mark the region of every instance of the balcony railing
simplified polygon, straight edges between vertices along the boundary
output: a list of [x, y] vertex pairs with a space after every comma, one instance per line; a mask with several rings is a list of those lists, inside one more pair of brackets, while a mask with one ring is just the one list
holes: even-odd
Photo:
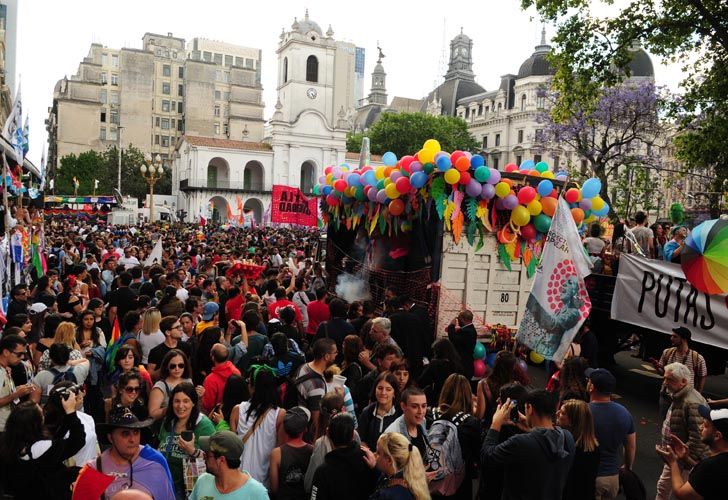
[[246, 182], [232, 181], [224, 179], [212, 180], [204, 178], [189, 178], [180, 180], [180, 190], [184, 191], [191, 190], [211, 190], [234, 191], [242, 191], [264, 193], [270, 193], [270, 190], [265, 187], [262, 182]]

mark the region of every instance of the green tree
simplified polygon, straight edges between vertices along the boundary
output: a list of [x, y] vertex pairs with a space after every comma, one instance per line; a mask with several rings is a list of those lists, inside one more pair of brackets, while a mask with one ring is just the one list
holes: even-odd
[[[122, 175], [121, 190], [124, 195], [129, 195], [135, 197], [142, 203], [149, 191], [149, 186], [139, 171], [140, 166], [144, 164], [148, 161], [142, 151], [132, 145], [122, 150]], [[110, 174], [110, 187], [116, 187], [117, 183], [118, 167], [118, 149], [114, 146], [107, 149], [103, 154], [104, 162], [107, 170]], [[161, 179], [157, 181], [154, 187], [154, 192], [158, 194], [171, 194], [171, 170], [169, 164], [165, 164], [165, 172]]]
[[[418, 152], [426, 140], [433, 138], [439, 141], [442, 149], [448, 151], [460, 150], [475, 151], [480, 147], [478, 143], [468, 130], [466, 122], [459, 118], [447, 116], [434, 116], [421, 113], [383, 113], [380, 118], [369, 130], [367, 134], [371, 142], [371, 153], [376, 154], [382, 154], [388, 151], [392, 151], [399, 157]], [[356, 152], [360, 150], [362, 134], [353, 134], [348, 137], [347, 144], [347, 150]]]
[[629, 64], [632, 58], [631, 49], [637, 42], [654, 54], [666, 60], [682, 64], [686, 75], [681, 84], [682, 94], [671, 101], [668, 115], [678, 127], [675, 143], [676, 155], [687, 167], [710, 177], [714, 196], [710, 199], [711, 211], [717, 215], [720, 192], [724, 190], [728, 175], [725, 158], [728, 153], [728, 130], [725, 125], [728, 114], [728, 3], [723, 0], [632, 0], [613, 16], [599, 17], [591, 10], [614, 4], [611, 0], [595, 2], [587, 0], [521, 0], [522, 9], [534, 7], [544, 20], [556, 23], [558, 31], [553, 40], [555, 47], [549, 58], [556, 71], [552, 84], [560, 98], [551, 113], [556, 121], [568, 120], [575, 110], [597, 105], [601, 87], [616, 85], [629, 75]]
[[[55, 192], [61, 194], [74, 194], [74, 185], [73, 181], [74, 177], [78, 179], [79, 183], [78, 194], [83, 195], [91, 194], [93, 191], [95, 177], [101, 181], [104, 175], [100, 175], [103, 161], [102, 157], [97, 151], [86, 151], [78, 155], [73, 154], [67, 155], [61, 158], [55, 177]], [[100, 189], [96, 193], [103, 193]]]

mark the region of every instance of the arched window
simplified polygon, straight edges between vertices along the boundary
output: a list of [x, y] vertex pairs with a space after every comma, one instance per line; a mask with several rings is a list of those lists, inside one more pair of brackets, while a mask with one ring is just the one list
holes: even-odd
[[306, 81], [313, 82], [318, 82], [318, 62], [317, 58], [313, 55], [312, 55], [307, 58], [306, 71]]
[[521, 111], [525, 111], [526, 107], [526, 102], [527, 98], [525, 94], [523, 94], [521, 98], [521, 105], [520, 109]]
[[283, 63], [283, 83], [287, 82], [288, 66], [288, 62], [287, 57], [285, 57]]

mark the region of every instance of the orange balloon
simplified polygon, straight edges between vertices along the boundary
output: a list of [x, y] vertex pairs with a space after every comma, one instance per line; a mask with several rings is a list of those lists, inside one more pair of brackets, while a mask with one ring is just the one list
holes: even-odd
[[461, 156], [456, 160], [455, 165], [456, 169], [462, 172], [468, 170], [470, 167], [470, 159], [465, 156]]
[[393, 199], [389, 204], [388, 208], [390, 214], [394, 216], [398, 216], [402, 214], [404, 210], [405, 206], [404, 202], [400, 199]]
[[502, 178], [501, 181], [507, 184], [512, 187], [513, 185], [513, 180], [511, 179], [506, 178]]
[[386, 167], [384, 173], [385, 173], [385, 177], [389, 177], [391, 173], [394, 169], [396, 167]]
[[542, 212], [552, 218], [555, 212], [558, 202], [558, 200], [554, 198], [548, 197], [540, 199], [542, 207]]
[[537, 170], [534, 169], [527, 172], [529, 176], [533, 176], [540, 177], [542, 173]]
[[571, 211], [572, 216], [578, 227], [581, 223], [584, 219], [585, 215], [584, 211], [580, 208], [572, 208]]

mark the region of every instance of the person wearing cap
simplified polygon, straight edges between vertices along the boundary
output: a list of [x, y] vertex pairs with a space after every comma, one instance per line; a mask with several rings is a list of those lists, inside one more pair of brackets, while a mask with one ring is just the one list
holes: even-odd
[[700, 405], [697, 412], [703, 419], [700, 436], [701, 442], [709, 447], [708, 457], [695, 464], [688, 476], [686, 481], [681, 474], [681, 469], [692, 465], [688, 446], [678, 436], [672, 435], [668, 445], [656, 445], [656, 451], [671, 469], [671, 479], [673, 494], [680, 500], [721, 500], [726, 498], [726, 484], [725, 475], [728, 470], [728, 408], [712, 410], [707, 405]]
[[279, 500], [307, 499], [304, 479], [313, 451], [313, 446], [303, 441], [303, 436], [307, 430], [311, 415], [308, 409], [301, 406], [297, 406], [286, 411], [283, 422], [286, 439], [285, 443], [273, 449], [270, 455], [270, 491]]
[[[140, 432], [152, 424], [152, 418], [140, 421], [128, 407], [116, 407], [111, 412], [106, 423], [96, 424], [97, 435], [107, 437], [110, 447], [94, 461], [90, 462], [89, 466], [113, 478], [113, 482], [107, 487], [104, 493], [105, 498], [111, 498], [118, 492], [125, 489], [133, 489], [142, 491], [157, 499], [174, 499], [174, 492], [171, 474], [166, 461], [161, 453], [147, 445], [140, 446]], [[84, 480], [84, 475], [80, 475], [76, 487], [79, 488], [79, 483]]]
[[[699, 407], [707, 404], [703, 396], [690, 385], [688, 381], [690, 373], [685, 365], [678, 363], [671, 363], [665, 367], [664, 380], [672, 401], [662, 426], [662, 442], [669, 445], [672, 435], [687, 443], [688, 448], [687, 465], [694, 464], [701, 460], [706, 453], [706, 446], [701, 440], [700, 426], [703, 421], [698, 411]], [[668, 500], [672, 492], [671, 481], [671, 467], [666, 463], [657, 484], [657, 491], [656, 500]], [[688, 469], [681, 466], [683, 479], [687, 479]]]
[[[660, 373], [664, 373], [664, 367], [672, 363], [678, 362], [686, 366], [690, 372], [689, 384], [699, 392], [703, 391], [704, 386], [707, 373], [707, 366], [704, 358], [697, 351], [690, 349], [689, 344], [691, 338], [691, 334], [690, 330], [684, 327], [677, 327], [672, 330], [672, 334], [670, 339], [672, 347], [664, 350], [656, 367]], [[659, 408], [660, 421], [664, 421], [667, 410], [670, 405], [670, 397], [665, 383], [663, 383], [660, 393]]]
[[611, 396], [616, 387], [616, 380], [609, 370], [601, 368], [595, 369], [589, 368], [584, 372], [587, 379], [587, 389], [590, 399], [590, 408], [594, 421], [595, 432], [599, 445], [600, 460], [597, 475], [595, 491], [597, 500], [607, 500], [616, 498], [619, 490], [619, 448], [623, 445], [623, 467], [632, 470], [636, 449], [636, 433], [632, 416], [624, 406], [611, 400]]
[[195, 333], [198, 335], [206, 329], [206, 328], [219, 326], [219, 305], [214, 302], [209, 302], [204, 305], [202, 315], [202, 320], [195, 327]]
[[200, 449], [204, 452], [206, 471], [197, 480], [189, 498], [191, 500], [201, 500], [211, 498], [222, 500], [265, 500], [269, 498], [268, 493], [264, 486], [244, 470], [240, 470], [241, 462], [240, 458], [243, 452], [243, 444], [241, 440], [233, 431], [219, 431], [212, 435], [200, 438], [199, 443]]

